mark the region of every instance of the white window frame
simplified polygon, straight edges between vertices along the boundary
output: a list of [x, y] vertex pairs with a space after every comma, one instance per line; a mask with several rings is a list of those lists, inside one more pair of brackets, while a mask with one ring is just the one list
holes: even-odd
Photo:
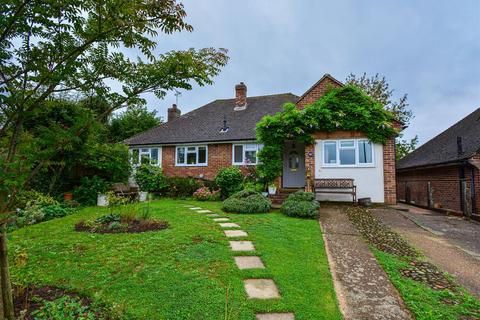
[[[263, 144], [260, 144], [252, 142], [253, 143], [238, 143], [232, 144], [232, 165], [251, 165], [255, 166], [259, 164], [258, 152], [263, 148]], [[247, 163], [245, 162], [246, 156], [246, 151], [255, 151], [256, 153], [256, 163]], [[242, 146], [242, 162], [235, 162], [235, 146]], [[253, 148], [251, 148], [247, 150], [247, 145], [250, 146], [256, 146]]]
[[[321, 151], [322, 155], [322, 167], [343, 167], [341, 168], [350, 167], [375, 167], [375, 152], [373, 143], [367, 139], [352, 139], [322, 140], [322, 147]], [[371, 153], [372, 163], [360, 163], [359, 160], [360, 159], [359, 154], [359, 141], [366, 141], [371, 143], [372, 149], [371, 147], [372, 155]], [[336, 163], [325, 163], [325, 144], [331, 142], [336, 143]], [[340, 149], [349, 150], [355, 149], [355, 164], [340, 164]], [[354, 147], [341, 147], [341, 141], [354, 141]]]
[[[179, 146], [175, 146], [175, 166], [182, 167], [188, 166], [189, 167], [195, 167], [208, 166], [208, 145], [177, 145]], [[187, 164], [187, 152], [188, 154], [187, 148], [193, 148], [191, 147], [195, 148], [196, 157], [196, 161], [197, 160], [195, 164]], [[206, 162], [204, 163], [198, 163], [199, 155], [199, 148], [201, 147], [205, 147], [206, 153]], [[185, 162], [183, 163], [178, 163], [178, 152], [179, 148], [185, 148]]]
[[[133, 167], [137, 167], [141, 165], [141, 161], [143, 155], [148, 155], [149, 160], [150, 158], [149, 164], [156, 166], [161, 166], [162, 158], [162, 147], [143, 147], [139, 146], [141, 147], [134, 147], [129, 149], [130, 158], [130, 162]], [[157, 149], [158, 154], [157, 159], [158, 162], [155, 164], [152, 163], [152, 151], [153, 149]], [[138, 150], [138, 155], [137, 164], [133, 163], [133, 154], [134, 150]], [[144, 150], [149, 150], [147, 151], [142, 151]]]

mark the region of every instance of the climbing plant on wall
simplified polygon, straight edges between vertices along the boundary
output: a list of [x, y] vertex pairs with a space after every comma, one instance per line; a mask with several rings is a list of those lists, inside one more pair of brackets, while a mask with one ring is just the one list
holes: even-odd
[[257, 169], [261, 177], [270, 182], [281, 175], [283, 164], [283, 149], [285, 140], [293, 140], [309, 144], [313, 143], [312, 133], [320, 131], [330, 132], [339, 130], [363, 132], [371, 142], [385, 144], [389, 138], [397, 133], [392, 123], [394, 119], [393, 114], [385, 109], [377, 102], [364, 93], [361, 89], [353, 85], [348, 85], [338, 88], [332, 88], [320, 99], [302, 109], [298, 109], [294, 103], [285, 104], [284, 111], [273, 115], [264, 116], [257, 125], [256, 130], [257, 140], [265, 145], [258, 156], [261, 161]]

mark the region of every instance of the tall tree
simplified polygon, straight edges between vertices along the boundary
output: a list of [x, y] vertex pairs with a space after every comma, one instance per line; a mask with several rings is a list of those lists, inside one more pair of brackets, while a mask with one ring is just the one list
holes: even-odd
[[144, 131], [159, 125], [162, 121], [162, 119], [156, 116], [156, 111], [149, 111], [145, 106], [139, 105], [141, 106], [130, 106], [123, 112], [112, 117], [109, 124], [109, 134], [112, 142], [117, 142], [122, 141]]
[[[378, 73], [369, 77], [365, 72], [361, 76], [357, 76], [351, 73], [346, 79], [346, 83], [355, 85], [363, 89], [364, 92], [383, 105], [385, 109], [393, 112], [397, 120], [401, 122], [407, 127], [414, 116], [412, 111], [408, 107], [409, 105], [407, 101], [407, 94], [405, 94], [395, 101], [392, 100], [394, 90], [390, 88], [389, 84], [387, 82], [385, 77], [381, 77]], [[403, 139], [403, 135], [401, 132], [396, 140], [396, 158], [399, 159], [415, 149], [418, 142], [418, 137], [416, 136], [409, 140]]]
[[[27, 116], [42, 107], [47, 99], [62, 94], [96, 96], [110, 106], [96, 116], [96, 120], [103, 119], [116, 109], [131, 105], [145, 103], [140, 94], [151, 92], [161, 99], [168, 90], [176, 88], [189, 90], [194, 82], [200, 85], [210, 84], [228, 60], [225, 49], [206, 48], [198, 50], [172, 51], [161, 54], [155, 52], [159, 35], [194, 30], [185, 20], [186, 14], [183, 5], [174, 0], [73, 0], [51, 1], [27, 0], [0, 0], [0, 211], [3, 215], [0, 225], [2, 231], [0, 237], [0, 275], [1, 279], [0, 318], [13, 319], [13, 307], [7, 253], [5, 226], [14, 195], [55, 155], [51, 153], [26, 153], [27, 148], [38, 148], [29, 143], [30, 135], [23, 125]], [[142, 56], [133, 60], [124, 55], [119, 48], [136, 49]], [[79, 136], [92, 124], [89, 120], [75, 128], [75, 134]], [[55, 149], [60, 152], [70, 144], [66, 139], [59, 139]], [[113, 82], [121, 90], [112, 89]], [[36, 159], [24, 159], [26, 154]]]

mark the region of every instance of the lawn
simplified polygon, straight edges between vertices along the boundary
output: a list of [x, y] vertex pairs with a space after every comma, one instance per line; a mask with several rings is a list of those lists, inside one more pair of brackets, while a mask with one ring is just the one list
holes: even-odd
[[[238, 223], [249, 235], [266, 266], [264, 270], [237, 270], [227, 240], [219, 226], [205, 215], [195, 213], [181, 205], [194, 204], [220, 213], [220, 202], [178, 201], [166, 199], [152, 202], [152, 216], [169, 222], [170, 228], [161, 231], [136, 234], [95, 234], [75, 232], [73, 228], [77, 221], [108, 213], [106, 208], [88, 207], [76, 214], [18, 230], [10, 234], [10, 244], [12, 275], [15, 282], [25, 284], [51, 285], [74, 290], [111, 305], [133, 319], [253, 319], [256, 312], [286, 311], [295, 313], [296, 319], [342, 319], [338, 308], [318, 221], [285, 217], [278, 213], [248, 215], [228, 214], [232, 222]], [[279, 287], [281, 298], [273, 300], [249, 300], [245, 295], [242, 278], [273, 278]], [[27, 256], [27, 263], [14, 257]]]

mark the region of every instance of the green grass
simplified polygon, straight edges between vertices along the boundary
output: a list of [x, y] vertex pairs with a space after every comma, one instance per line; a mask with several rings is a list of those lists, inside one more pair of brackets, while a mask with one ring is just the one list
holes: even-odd
[[[396, 256], [381, 251], [373, 247], [370, 247], [373, 253], [388, 275], [392, 282], [399, 291], [406, 305], [413, 314], [417, 320], [428, 320], [439, 319], [446, 320], [469, 319], [480, 319], [480, 301], [469, 294], [460, 287], [456, 293], [452, 293], [446, 290], [434, 290], [424, 284], [402, 276], [399, 270], [408, 267], [408, 263]], [[448, 304], [444, 301], [452, 301], [456, 303]]]
[[[290, 218], [277, 213], [248, 215], [228, 214], [232, 221], [240, 224], [254, 243], [266, 266], [265, 270], [246, 271], [237, 269], [226, 238], [220, 228], [209, 218], [180, 206], [189, 203], [220, 213], [220, 202], [179, 201], [164, 199], [152, 203], [152, 216], [169, 222], [171, 228], [161, 231], [136, 234], [94, 234], [73, 232], [73, 225], [80, 220], [95, 217], [107, 213], [106, 209], [93, 207], [82, 210], [77, 214], [21, 229], [10, 234], [9, 241], [12, 275], [15, 282], [25, 284], [52, 285], [74, 290], [114, 306], [132, 318], [149, 319], [254, 319], [255, 312], [289, 311], [295, 313], [296, 319], [342, 319], [338, 308], [318, 221]], [[280, 299], [263, 301], [246, 299], [242, 279], [250, 277], [273, 278], [278, 285], [281, 295]], [[17, 264], [15, 257], [21, 253], [26, 253], [28, 259], [26, 265]]]

